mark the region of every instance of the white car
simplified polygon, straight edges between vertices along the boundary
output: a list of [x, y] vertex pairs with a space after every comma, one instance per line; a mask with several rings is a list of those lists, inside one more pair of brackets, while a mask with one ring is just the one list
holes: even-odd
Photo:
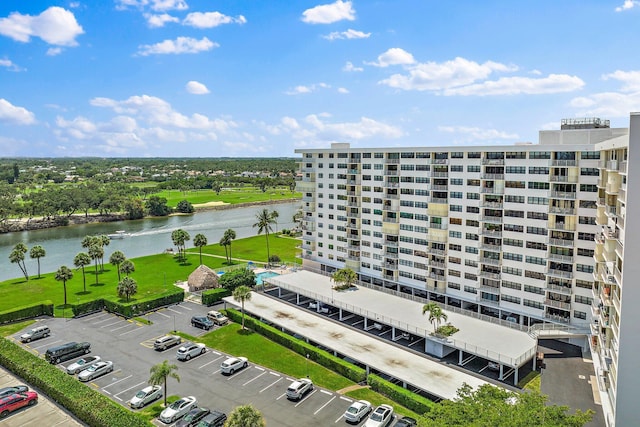
[[66, 369], [67, 373], [72, 375], [82, 371], [86, 369], [91, 365], [101, 360], [101, 356], [86, 356], [69, 365]]
[[129, 402], [129, 406], [132, 408], [141, 408], [146, 405], [161, 398], [163, 396], [162, 387], [159, 385], [155, 385], [153, 386], [149, 386], [137, 392], [133, 398]]
[[221, 365], [220, 369], [222, 374], [227, 374], [231, 375], [235, 372], [244, 368], [248, 367], [248, 362], [247, 358], [243, 357], [230, 357], [225, 360]]
[[205, 344], [197, 343], [187, 342], [180, 347], [177, 351], [177, 360], [189, 360], [193, 357], [206, 353], [206, 348]]
[[372, 406], [370, 402], [365, 400], [360, 400], [355, 402], [345, 411], [344, 415], [346, 422], [358, 423], [372, 410]]
[[93, 364], [88, 368], [80, 372], [78, 376], [79, 380], [84, 382], [89, 381], [100, 376], [113, 371], [113, 362], [109, 361], [100, 361]]
[[184, 416], [192, 409], [197, 408], [197, 399], [193, 396], [186, 396], [170, 404], [170, 406], [163, 410], [160, 415], [159, 418], [163, 423], [168, 424], [172, 423], [180, 418]]
[[393, 417], [394, 410], [390, 405], [382, 404], [376, 408], [374, 412], [372, 413], [363, 426], [364, 427], [382, 427], [387, 426]]
[[288, 399], [293, 400], [300, 400], [306, 393], [310, 391], [314, 388], [313, 384], [311, 380], [307, 378], [302, 378], [291, 383], [287, 390], [286, 394]]

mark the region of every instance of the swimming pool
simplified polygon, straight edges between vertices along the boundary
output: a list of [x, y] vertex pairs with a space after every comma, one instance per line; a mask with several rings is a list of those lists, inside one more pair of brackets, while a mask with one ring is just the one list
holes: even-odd
[[266, 271], [256, 274], [256, 284], [258, 285], [262, 285], [263, 283], [263, 279], [265, 279], [276, 276], [280, 275], [281, 274], [271, 271]]

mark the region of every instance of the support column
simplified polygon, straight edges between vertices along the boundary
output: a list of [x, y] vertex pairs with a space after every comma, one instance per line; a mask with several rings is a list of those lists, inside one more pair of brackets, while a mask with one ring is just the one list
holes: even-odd
[[461, 350], [459, 350], [459, 363], [457, 364], [462, 365], [463, 359], [463, 351]]
[[278, 287], [278, 298], [281, 298], [281, 292], [282, 288]]
[[533, 358], [533, 371], [536, 371], [537, 367], [537, 352], [536, 354]]
[[514, 377], [514, 385], [515, 387], [518, 383], [519, 372], [519, 368], [517, 367], [515, 368]]
[[298, 292], [296, 295], [296, 304], [299, 305], [300, 303], [300, 295]]
[[504, 369], [504, 365], [501, 363], [499, 363], [500, 368], [499, 373], [499, 380], [503, 380]]
[[342, 308], [339, 308], [339, 320], [342, 321], [343, 319], [343, 312]]
[[364, 317], [364, 329], [366, 330], [368, 326], [368, 318], [366, 317]]
[[396, 342], [395, 341], [396, 335], [396, 328], [394, 327], [392, 327], [392, 341]]

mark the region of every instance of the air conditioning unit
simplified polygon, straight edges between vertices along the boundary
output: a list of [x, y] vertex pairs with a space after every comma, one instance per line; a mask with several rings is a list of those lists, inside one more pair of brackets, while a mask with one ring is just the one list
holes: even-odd
[[607, 276], [608, 283], [609, 282], [615, 282], [615, 277], [614, 275], [611, 275]]

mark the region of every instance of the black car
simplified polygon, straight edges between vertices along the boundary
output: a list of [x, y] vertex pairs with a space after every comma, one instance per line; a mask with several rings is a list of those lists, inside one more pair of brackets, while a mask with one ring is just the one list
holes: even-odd
[[224, 413], [214, 410], [208, 415], [199, 422], [196, 426], [199, 427], [223, 427], [227, 417]]
[[191, 318], [191, 322], [192, 326], [206, 330], [210, 330], [214, 325], [214, 323], [209, 319], [205, 316], [194, 316]]
[[180, 420], [175, 424], [175, 427], [192, 427], [198, 425], [199, 421], [201, 420], [206, 416], [210, 414], [210, 410], [206, 408], [198, 407], [200, 408], [195, 408], [191, 410]]
[[0, 388], [0, 398], [16, 394], [22, 393], [28, 391], [28, 387], [24, 385], [18, 385], [16, 386]]
[[411, 417], [407, 417], [405, 416], [397, 421], [393, 426], [394, 427], [412, 427], [417, 426], [417, 421]]

